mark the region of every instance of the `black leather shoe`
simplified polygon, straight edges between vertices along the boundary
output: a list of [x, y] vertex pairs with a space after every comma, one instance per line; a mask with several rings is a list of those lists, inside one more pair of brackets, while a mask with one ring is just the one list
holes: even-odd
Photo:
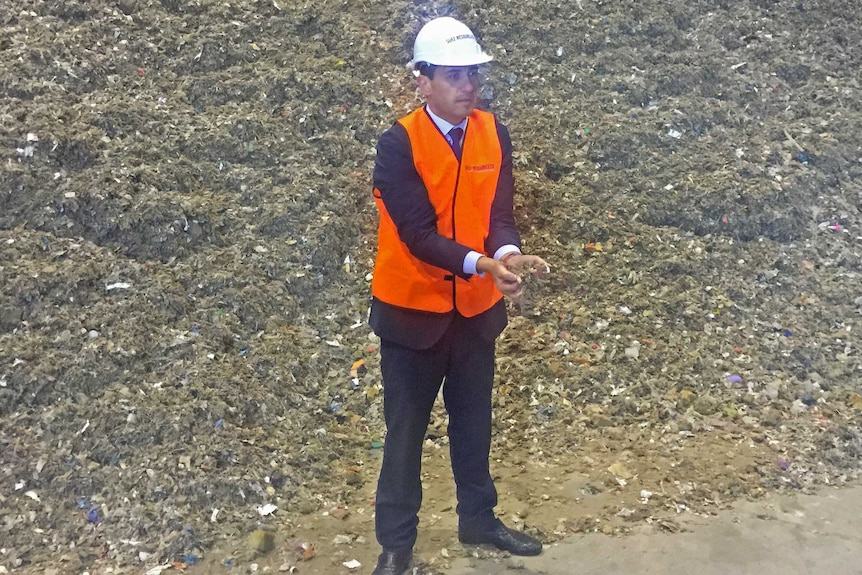
[[501, 550], [507, 551], [514, 555], [525, 556], [532, 556], [540, 554], [542, 550], [541, 542], [527, 534], [507, 527], [497, 519], [497, 524], [493, 529], [485, 531], [475, 531], [459, 527], [459, 541], [464, 544], [472, 544], [476, 545], [487, 544], [492, 545]]
[[378, 559], [377, 566], [371, 575], [402, 575], [411, 568], [413, 554], [412, 549], [398, 551], [390, 551], [384, 550], [380, 555]]

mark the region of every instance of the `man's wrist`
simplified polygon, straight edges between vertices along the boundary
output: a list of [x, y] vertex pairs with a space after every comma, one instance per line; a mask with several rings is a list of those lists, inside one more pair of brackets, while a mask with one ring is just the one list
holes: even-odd
[[507, 244], [497, 249], [493, 255], [493, 258], [499, 261], [504, 262], [509, 258], [516, 255], [521, 255], [521, 252], [518, 246], [513, 244]]

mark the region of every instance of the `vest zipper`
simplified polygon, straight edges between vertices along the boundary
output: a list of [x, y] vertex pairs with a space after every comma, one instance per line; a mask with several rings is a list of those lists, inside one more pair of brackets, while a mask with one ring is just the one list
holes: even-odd
[[[458, 162], [458, 169], [456, 177], [455, 187], [453, 193], [451, 216], [452, 222], [452, 240], [457, 242], [456, 233], [456, 222], [455, 218], [456, 216], [455, 211], [459, 186], [461, 169], [461, 164], [463, 156], [463, 146], [461, 158], [457, 158]], [[453, 308], [457, 313], [456, 288], [458, 277], [456, 273], [453, 277], [452, 286], [452, 292]], [[465, 132], [464, 138], [466, 141], [466, 130]]]

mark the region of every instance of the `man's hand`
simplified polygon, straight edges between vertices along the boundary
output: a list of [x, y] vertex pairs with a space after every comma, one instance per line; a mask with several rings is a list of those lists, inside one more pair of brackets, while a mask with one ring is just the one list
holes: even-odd
[[511, 271], [520, 276], [527, 273], [540, 277], [542, 277], [550, 273], [550, 267], [543, 259], [537, 256], [519, 254], [515, 253], [504, 258], [504, 265]]
[[505, 264], [492, 258], [481, 256], [475, 265], [478, 272], [491, 275], [498, 289], [505, 295], [517, 301], [523, 293], [523, 287], [517, 274], [509, 270]]

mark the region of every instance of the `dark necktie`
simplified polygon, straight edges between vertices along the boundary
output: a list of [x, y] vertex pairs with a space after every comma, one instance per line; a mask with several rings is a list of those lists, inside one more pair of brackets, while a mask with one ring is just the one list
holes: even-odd
[[462, 151], [461, 145], [461, 141], [464, 133], [463, 129], [459, 127], [454, 127], [447, 133], [451, 141], [451, 146], [457, 158], [460, 160]]

